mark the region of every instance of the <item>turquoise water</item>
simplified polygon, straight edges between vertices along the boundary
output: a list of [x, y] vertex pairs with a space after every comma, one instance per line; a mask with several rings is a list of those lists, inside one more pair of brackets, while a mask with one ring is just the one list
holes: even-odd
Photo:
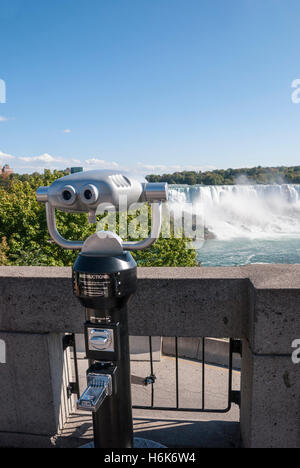
[[272, 239], [268, 240], [264, 239], [248, 239], [216, 240], [209, 240], [204, 243], [203, 247], [197, 251], [197, 257], [202, 266], [228, 266], [266, 263], [291, 264], [300, 263], [300, 238], [294, 238]]

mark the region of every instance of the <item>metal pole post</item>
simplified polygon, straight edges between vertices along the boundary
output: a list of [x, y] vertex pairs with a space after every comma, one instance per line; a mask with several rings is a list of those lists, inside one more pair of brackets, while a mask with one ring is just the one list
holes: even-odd
[[96, 448], [133, 448], [133, 435], [130, 362], [127, 308], [127, 304], [131, 296], [135, 293], [137, 286], [137, 267], [133, 257], [127, 252], [114, 256], [97, 256], [80, 253], [73, 267], [73, 280], [74, 292], [86, 310], [85, 338], [86, 346], [86, 354], [90, 364], [87, 374], [88, 385], [78, 402], [78, 409], [93, 411], [94, 440]]
[[[96, 413], [93, 414], [94, 439], [95, 448], [132, 448], [133, 444], [133, 429], [132, 416], [130, 359], [129, 348], [128, 326], [127, 313], [127, 306], [121, 309], [116, 308], [110, 311], [110, 316], [105, 315], [99, 310], [93, 310], [87, 309], [87, 320], [92, 324], [92, 317], [96, 317], [103, 320], [102, 326], [119, 323], [118, 331], [119, 337], [119, 359], [111, 362], [116, 369], [116, 375], [114, 383], [115, 387], [113, 394], [108, 398], [106, 398]], [[105, 365], [103, 360], [100, 364]], [[110, 364], [108, 360], [106, 364]]]

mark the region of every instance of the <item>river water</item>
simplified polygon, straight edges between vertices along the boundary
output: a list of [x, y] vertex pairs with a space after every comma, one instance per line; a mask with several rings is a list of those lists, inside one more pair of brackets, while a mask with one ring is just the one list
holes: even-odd
[[170, 185], [170, 204], [176, 213], [183, 205], [191, 204], [193, 213], [201, 216], [206, 229], [208, 239], [197, 246], [198, 261], [204, 266], [220, 266], [243, 265], [254, 263], [300, 263], [300, 185], [283, 184], [281, 185], [245, 185], [223, 186], [192, 186]]

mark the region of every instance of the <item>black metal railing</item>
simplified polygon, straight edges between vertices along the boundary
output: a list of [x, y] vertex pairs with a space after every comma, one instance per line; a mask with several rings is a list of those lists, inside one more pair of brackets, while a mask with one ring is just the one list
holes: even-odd
[[175, 343], [175, 376], [176, 402], [176, 406], [155, 406], [155, 387], [157, 379], [154, 370], [154, 365], [152, 345], [152, 337], [149, 337], [150, 372], [150, 376], [145, 378], [145, 385], [151, 385], [151, 403], [148, 405], [133, 405], [134, 409], [166, 411], [198, 412], [208, 413], [226, 413], [230, 411], [233, 403], [240, 405], [240, 392], [236, 390], [233, 390], [232, 380], [233, 374], [233, 354], [237, 353], [241, 354], [241, 340], [229, 339], [228, 366], [228, 382], [227, 405], [225, 408], [206, 408], [206, 394], [205, 390], [206, 376], [206, 337], [201, 338], [202, 344], [202, 358], [200, 362], [202, 367], [201, 379], [201, 398], [202, 402], [201, 406], [197, 408], [181, 407], [180, 404], [180, 389], [179, 366], [178, 337], [174, 337]]
[[[69, 369], [69, 362], [67, 358], [66, 363], [67, 369], [67, 375], [69, 376], [69, 380], [67, 388], [67, 395], [69, 399], [72, 394], [76, 394], [78, 399], [80, 398], [79, 374], [78, 368], [78, 364], [76, 344], [75, 334], [65, 334], [62, 341], [63, 351], [64, 351], [68, 348], [72, 348], [73, 350], [74, 369], [74, 373]], [[70, 377], [74, 374], [75, 381]]]

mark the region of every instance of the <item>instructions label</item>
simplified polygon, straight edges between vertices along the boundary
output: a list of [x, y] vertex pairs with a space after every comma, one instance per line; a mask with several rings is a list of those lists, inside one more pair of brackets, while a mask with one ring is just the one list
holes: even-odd
[[83, 273], [79, 273], [78, 280], [79, 292], [81, 296], [90, 297], [109, 297], [109, 290], [111, 282], [110, 281], [110, 276], [106, 274], [97, 274]]

